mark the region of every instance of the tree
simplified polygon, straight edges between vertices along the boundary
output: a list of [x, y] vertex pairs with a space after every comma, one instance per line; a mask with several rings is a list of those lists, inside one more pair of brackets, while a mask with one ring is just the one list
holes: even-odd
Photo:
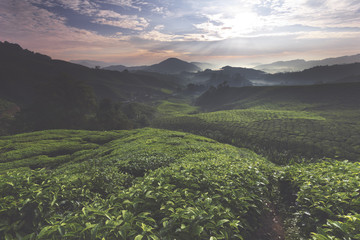
[[24, 108], [16, 118], [15, 131], [19, 131], [38, 130], [59, 128], [82, 129], [87, 128], [89, 119], [95, 115], [96, 107], [96, 99], [92, 88], [82, 82], [73, 80], [66, 77], [51, 80], [39, 86], [37, 92], [37, 96], [35, 100]]
[[122, 112], [121, 106], [121, 102], [115, 103], [114, 103], [109, 99], [102, 99], [99, 105], [98, 110], [96, 116], [96, 125], [92, 127], [94, 127], [97, 129], [103, 130], [120, 129], [128, 129], [132, 128], [132, 126], [126, 115]]

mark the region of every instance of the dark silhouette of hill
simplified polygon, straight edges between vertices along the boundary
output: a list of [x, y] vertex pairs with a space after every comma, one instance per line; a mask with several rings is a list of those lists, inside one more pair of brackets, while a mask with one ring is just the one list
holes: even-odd
[[299, 59], [287, 61], [279, 61], [268, 64], [264, 64], [256, 66], [255, 69], [262, 70], [269, 73], [283, 72], [296, 71], [301, 71], [310, 68], [318, 66], [335, 65], [344, 64], [348, 64], [360, 62], [360, 54], [356, 54], [358, 55], [345, 56], [333, 58], [327, 58], [322, 60], [318, 60], [306, 61], [302, 59]]
[[176, 58], [169, 58], [159, 63], [149, 66], [148, 71], [152, 71], [156, 72], [172, 74], [177, 74], [183, 72], [193, 72], [200, 71], [201, 69], [195, 65]]
[[226, 66], [221, 69], [230, 74], [238, 74], [242, 75], [245, 78], [250, 80], [255, 79], [263, 79], [266, 73], [262, 71], [250, 68], [234, 67], [228, 66]]
[[232, 87], [225, 87], [211, 88], [197, 99], [196, 104], [209, 111], [215, 110], [241, 108], [247, 108], [256, 105], [260, 105], [273, 104], [279, 106], [284, 106], [288, 104], [295, 103], [295, 107], [297, 105], [309, 104], [310, 108], [329, 109], [357, 109], [360, 104], [360, 99], [359, 95], [360, 89], [360, 82], [348, 83], [326, 84], [305, 86], [281, 86], [247, 87], [238, 88]]
[[358, 76], [351, 76], [336, 80], [335, 83], [348, 82], [346, 83], [356, 82], [360, 82], [360, 75], [356, 75]]
[[101, 61], [89, 60], [70, 60], [71, 63], [73, 63], [77, 64], [91, 68], [95, 68], [97, 67], [102, 68], [112, 65], [112, 64], [105, 62]]
[[142, 70], [146, 71], [149, 66], [137, 66], [129, 67], [122, 65], [112, 65], [110, 66], [102, 68], [105, 70], [118, 71], [120, 71], [121, 72], [125, 70], [132, 71], [144, 71]]
[[123, 65], [110, 65], [112, 66], [108, 66], [103, 68], [104, 70], [119, 71], [121, 72], [125, 70], [129, 70], [129, 68]]
[[[308, 69], [298, 72], [289, 72], [272, 74], [268, 74], [265, 76], [265, 80], [275, 85], [280, 85], [278, 84], [287, 85], [303, 85], [316, 84], [338, 82], [346, 82], [348, 77], [356, 76], [360, 75], [360, 63], [353, 63], [351, 64], [347, 64], [327, 66], [319, 66]], [[354, 80], [348, 81], [353, 83]]]
[[229, 86], [233, 87], [252, 86], [251, 80], [260, 79], [265, 79], [265, 73], [261, 71], [247, 68], [235, 67], [226, 66], [218, 70], [213, 70], [207, 69], [204, 71], [193, 73], [183, 73], [179, 75], [184, 85], [189, 84], [194, 84], [208, 86], [206, 87], [213, 86], [217, 86], [225, 82]]
[[201, 71], [201, 68], [194, 64], [175, 58], [169, 58], [159, 63], [149, 66], [140, 66], [128, 67], [121, 65], [115, 65], [103, 68], [103, 69], [108, 70], [120, 71], [124, 71], [125, 69], [129, 71], [145, 71], [162, 73], [167, 74], [178, 74], [182, 72], [194, 72]]
[[[150, 76], [142, 73], [131, 73], [127, 71], [121, 72], [96, 69], [90, 69], [80, 65], [58, 60], [54, 60], [47, 56], [22, 49], [19, 45], [6, 42], [0, 42], [0, 98], [7, 99], [16, 103], [26, 103], [30, 102], [35, 98], [37, 89], [50, 81], [56, 80], [61, 81], [61, 79], [69, 79], [73, 81], [82, 82], [92, 88], [95, 94], [98, 99], [107, 98], [116, 101], [143, 101], [151, 99], [163, 98], [169, 94], [165, 93], [175, 91], [178, 87], [177, 81], [171, 81], [166, 78], [155, 75]], [[165, 88], [170, 91], [164, 91]]]

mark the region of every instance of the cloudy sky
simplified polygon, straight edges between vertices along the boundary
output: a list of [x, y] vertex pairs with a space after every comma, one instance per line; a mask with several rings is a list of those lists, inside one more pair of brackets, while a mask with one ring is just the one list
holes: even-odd
[[84, 59], [106, 61], [130, 66], [155, 63], [170, 57], [176, 57], [189, 61], [213, 62], [222, 65], [244, 66], [259, 63], [266, 63], [277, 60], [286, 60], [301, 58], [308, 60], [349, 55], [360, 53], [360, 0], [208, 0], [0, 0], [0, 41], [15, 42], [28, 49], [49, 55], [54, 58], [67, 60]]

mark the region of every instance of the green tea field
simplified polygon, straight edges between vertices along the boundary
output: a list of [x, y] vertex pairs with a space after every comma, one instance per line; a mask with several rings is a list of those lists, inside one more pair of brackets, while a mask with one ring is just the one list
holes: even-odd
[[[360, 223], [359, 178], [360, 164], [346, 161], [320, 160], [316, 163], [280, 167], [251, 151], [220, 143], [211, 139], [180, 132], [147, 128], [138, 130], [102, 132], [71, 130], [51, 130], [0, 137], [0, 182], [1, 186], [0, 203], [0, 239], [232, 239], [346, 239], [358, 239]], [[287, 220], [270, 229], [266, 227], [274, 214]], [[301, 118], [301, 114], [281, 113]], [[281, 209], [289, 209], [282, 213]], [[320, 117], [308, 116], [316, 119]]]
[[[328, 157], [341, 160], [360, 161], [360, 113], [359, 109], [360, 99], [356, 91], [360, 85], [354, 84], [352, 85], [326, 85], [322, 88], [318, 86], [294, 87], [270, 87], [240, 88], [220, 88], [214, 92], [206, 93], [197, 100], [201, 108], [207, 112], [197, 113], [168, 114], [157, 119], [152, 123], [154, 127], [190, 132], [201, 135], [240, 147], [245, 147], [267, 156], [272, 161], [279, 164], [287, 164], [293, 162], [314, 161], [320, 158]], [[336, 89], [343, 90], [336, 93]]]

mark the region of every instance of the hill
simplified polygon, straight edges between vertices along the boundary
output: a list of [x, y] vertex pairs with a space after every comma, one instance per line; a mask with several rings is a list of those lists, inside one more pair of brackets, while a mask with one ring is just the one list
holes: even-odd
[[109, 70], [122, 71], [126, 69], [130, 71], [145, 71], [162, 73], [167, 74], [178, 74], [182, 72], [194, 72], [199, 71], [202, 69], [193, 63], [189, 63], [185, 61], [175, 58], [169, 58], [159, 63], [148, 66], [140, 66], [128, 67], [121, 65], [117, 65], [106, 67], [103, 69]]
[[[211, 139], [180, 132], [146, 128], [132, 131], [100, 131], [48, 130], [4, 137], [0, 137], [0, 191], [1, 219], [0, 239], [135, 239], [283, 239], [289, 235], [283, 227], [289, 227], [294, 240], [300, 236], [307, 239], [315, 235], [319, 239], [348, 236], [352, 240], [358, 232], [359, 211], [357, 205], [359, 164], [329, 160], [320, 160], [316, 163], [282, 167], [276, 166], [253, 152], [217, 142]], [[283, 225], [275, 207], [286, 209], [286, 216], [295, 225]]]
[[350, 77], [359, 76], [360, 74], [360, 63], [353, 63], [351, 64], [346, 64], [327, 66], [319, 66], [308, 69], [298, 72], [290, 72], [270, 74], [265, 75], [265, 81], [270, 84], [277, 85], [306, 85], [327, 83], [342, 82], [352, 82], [357, 80], [355, 79], [350, 79]]
[[148, 71], [153, 71], [162, 73], [173, 74], [177, 74], [183, 72], [194, 72], [202, 70], [194, 64], [186, 62], [182, 60], [175, 58], [169, 58], [159, 63], [149, 66]]
[[325, 157], [358, 161], [360, 154], [360, 126], [359, 122], [360, 116], [359, 108], [360, 100], [358, 93], [360, 89], [360, 83], [343, 83], [341, 84], [329, 84], [305, 86], [242, 87], [236, 88], [222, 85], [215, 88], [211, 88], [197, 99], [196, 104], [201, 107], [194, 112], [172, 114], [156, 119], [152, 123], [154, 127], [190, 132], [212, 138], [222, 142], [232, 144], [239, 147], [246, 147], [264, 155], [276, 163], [285, 164], [292, 162], [312, 161], [317, 158]]
[[357, 54], [357, 55], [337, 57], [338, 58], [327, 58], [322, 60], [318, 60], [306, 61], [302, 59], [293, 60], [287, 61], [280, 61], [268, 64], [259, 65], [254, 68], [260, 70], [270, 73], [285, 72], [301, 71], [310, 68], [318, 66], [334, 65], [345, 64], [357, 63], [360, 62], [360, 54]]
[[[265, 202], [270, 201], [268, 197], [271, 191], [269, 185], [272, 180], [273, 165], [253, 152], [218, 143], [213, 140], [185, 133], [146, 128], [138, 130], [100, 132], [57, 130], [37, 132], [0, 138], [0, 154], [0, 172], [8, 171], [0, 176], [0, 189], [1, 219], [6, 222], [0, 231], [0, 238], [36, 236], [40, 239], [66, 238], [73, 239], [105, 238], [110, 239], [138, 239], [144, 235], [152, 239], [206, 239], [212, 236], [219, 238], [225, 234], [230, 237], [251, 239], [261, 227], [260, 220], [267, 210]], [[60, 224], [61, 230], [56, 230]]]
[[80, 65], [91, 68], [95, 68], [97, 67], [102, 68], [112, 65], [111, 63], [101, 61], [89, 60], [70, 60], [71, 63], [79, 64]]
[[137, 66], [129, 67], [122, 65], [110, 65], [112, 66], [108, 66], [103, 68], [104, 70], [119, 71], [121, 72], [125, 70], [132, 71], [142, 71], [144, 70], [145, 72], [148, 67], [149, 66]]
[[319, 66], [297, 72], [289, 72], [269, 74], [259, 70], [248, 68], [226, 66], [218, 70], [212, 70], [208, 69], [204, 71], [200, 71], [195, 73], [191, 73], [185, 72], [178, 75], [183, 85], [191, 84], [207, 86], [217, 86], [225, 82], [231, 87], [256, 86], [270, 86], [279, 85], [296, 86], [320, 84], [335, 83], [340, 83], [359, 82], [360, 70], [360, 63], [353, 63], [351, 64], [347, 64], [327, 66]]
[[187, 84], [193, 85], [207, 87], [213, 86], [214, 87], [224, 83], [229, 86], [234, 87], [252, 86], [252, 80], [256, 80], [260, 79], [261, 80], [265, 78], [265, 73], [261, 71], [247, 68], [235, 67], [226, 66], [218, 70], [214, 70], [206, 69], [205, 71], [201, 71], [194, 73], [182, 72], [179, 76], [183, 85], [189, 85]]
[[1, 76], [0, 83], [0, 98], [4, 98], [17, 103], [25, 104], [31, 102], [37, 94], [37, 89], [50, 81], [61, 81], [61, 79], [69, 79], [72, 81], [81, 82], [91, 87], [98, 99], [107, 98], [117, 101], [125, 101], [129, 100], [134, 101], [141, 101], [162, 98], [169, 95], [164, 92], [174, 92], [178, 87], [175, 81], [169, 81], [163, 78], [160, 79], [155, 76], [150, 77], [140, 73], [136, 73], [109, 71], [97, 69], [90, 69], [86, 67], [71, 63], [59, 60], [54, 60], [47, 56], [22, 49], [19, 45], [4, 42], [0, 44], [0, 72]]
[[287, 106], [302, 106], [307, 104], [311, 108], [323, 108], [328, 109], [335, 108], [356, 109], [356, 107], [360, 105], [360, 100], [358, 93], [360, 90], [360, 83], [339, 83], [335, 84], [325, 84], [305, 86], [273, 86], [253, 87], [233, 88], [229, 87], [214, 89], [205, 93], [197, 99], [197, 105], [209, 110], [222, 109], [247, 108], [254, 106], [270, 105]]

